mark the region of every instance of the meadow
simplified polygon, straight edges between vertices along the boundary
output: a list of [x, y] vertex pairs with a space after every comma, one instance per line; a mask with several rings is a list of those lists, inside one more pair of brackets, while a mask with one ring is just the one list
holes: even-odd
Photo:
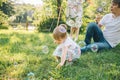
[[[58, 63], [57, 63], [52, 55], [54, 50], [55, 49], [57, 45], [56, 46], [53, 42], [52, 34], [50, 33], [45, 33], [41, 32], [41, 33], [36, 32], [32, 32], [21, 30], [0, 30], [0, 80], [120, 80], [120, 46], [119, 44], [116, 48], [109, 50], [105, 50], [98, 53], [94, 52], [88, 52], [81, 55], [80, 59], [73, 64], [69, 66], [63, 66], [62, 68], [58, 69], [55, 68]], [[79, 41], [84, 39], [84, 35], [81, 35], [80, 33], [78, 42]], [[44, 48], [45, 46], [49, 47], [45, 50], [43, 50], [43, 46]], [[47, 52], [44, 51], [48, 50], [47, 51]]]

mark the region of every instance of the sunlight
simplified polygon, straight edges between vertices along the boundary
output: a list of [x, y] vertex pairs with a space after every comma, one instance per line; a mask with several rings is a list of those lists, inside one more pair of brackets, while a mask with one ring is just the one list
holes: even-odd
[[35, 5], [42, 5], [44, 3], [40, 0], [20, 0], [15, 2], [22, 4], [23, 3]]

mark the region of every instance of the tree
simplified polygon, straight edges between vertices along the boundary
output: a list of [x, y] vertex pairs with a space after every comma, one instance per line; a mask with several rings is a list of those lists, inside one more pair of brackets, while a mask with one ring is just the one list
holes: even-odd
[[[7, 22], [8, 16], [7, 15], [3, 13], [4, 12], [0, 10], [0, 29], [7, 29], [6, 24], [7, 26]], [[6, 0], [0, 0], [0, 8], [2, 5], [2, 3], [8, 1]]]
[[13, 5], [14, 7], [13, 2], [14, 1], [9, 1], [11, 0], [4, 2], [1, 3], [0, 10], [1, 11], [5, 14], [9, 16], [9, 17], [14, 14], [14, 10]]
[[[83, 15], [82, 19], [83, 23], [81, 28], [82, 32], [84, 32], [88, 23], [91, 22], [93, 22], [95, 17], [95, 15], [99, 14], [103, 15], [109, 12], [109, 9], [108, 8], [110, 5], [111, 0], [85, 0], [85, 2], [83, 4]], [[57, 21], [58, 15], [59, 17], [60, 7], [62, 7], [60, 17], [60, 22], [64, 23], [65, 21], [66, 23], [66, 15], [64, 14], [66, 10], [66, 0], [43, 0], [44, 4], [43, 10], [41, 10], [42, 18], [40, 22], [38, 23], [40, 24], [42, 23], [49, 22], [49, 21], [47, 21], [48, 19], [52, 21], [50, 21], [52, 23], [48, 25], [50, 25], [54, 22], [54, 21], [53, 21], [50, 19], [51, 17], [55, 19], [55, 21], [56, 21]], [[47, 11], [51, 10], [52, 15], [50, 17], [48, 14], [49, 12]], [[101, 11], [96, 10], [100, 7], [100, 9]], [[42, 25], [39, 25], [40, 28]], [[45, 25], [42, 27], [46, 27]], [[47, 15], [44, 14], [47, 13]], [[55, 24], [54, 27], [56, 26]], [[56, 22], [54, 23], [58, 23]], [[47, 26], [47, 23], [46, 24]]]
[[19, 23], [26, 23], [28, 21], [28, 17], [30, 22], [31, 21], [30, 18], [32, 18], [32, 14], [34, 13], [34, 6], [27, 4], [15, 4], [15, 8], [14, 12], [15, 10], [15, 15], [13, 15], [17, 18], [12, 22]]
[[6, 0], [0, 0], [0, 5], [1, 7], [2, 3], [8, 1]]

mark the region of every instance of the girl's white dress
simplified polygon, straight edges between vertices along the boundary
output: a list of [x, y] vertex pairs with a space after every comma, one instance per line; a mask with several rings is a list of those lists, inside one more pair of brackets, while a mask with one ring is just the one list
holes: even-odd
[[[72, 59], [74, 59], [79, 58], [81, 53], [80, 48], [80, 46], [73, 41], [69, 36], [62, 44], [58, 45], [53, 54], [55, 56], [61, 57], [62, 53], [62, 48], [65, 46], [69, 47], [68, 48], [66, 58], [67, 61], [72, 53]], [[80, 54], [79, 52], [80, 50]]]
[[66, 16], [67, 17], [66, 24], [67, 24], [71, 27], [81, 27], [82, 21], [82, 12], [83, 14], [82, 5], [82, 0], [67, 0], [67, 9], [66, 13], [67, 11]]

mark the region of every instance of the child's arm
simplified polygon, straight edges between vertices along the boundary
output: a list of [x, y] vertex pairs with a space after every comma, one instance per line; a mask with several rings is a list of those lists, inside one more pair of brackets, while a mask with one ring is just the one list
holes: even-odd
[[62, 48], [62, 50], [61, 61], [57, 66], [57, 68], [59, 68], [63, 66], [65, 62], [67, 53], [68, 46], [67, 48], [66, 46]]

